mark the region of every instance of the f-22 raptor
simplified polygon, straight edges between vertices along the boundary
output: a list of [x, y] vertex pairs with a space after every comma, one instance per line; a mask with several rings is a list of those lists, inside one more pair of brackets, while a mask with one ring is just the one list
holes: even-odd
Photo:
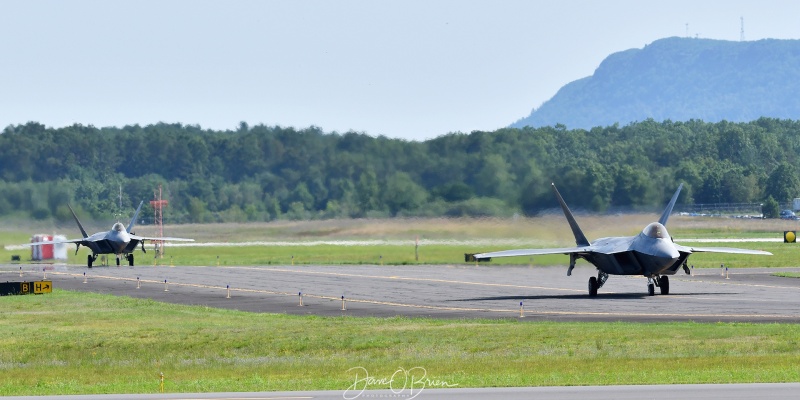
[[39, 242], [28, 245], [35, 245], [69, 243], [76, 243], [76, 256], [81, 244], [91, 250], [93, 253], [87, 256], [87, 267], [92, 268], [93, 263], [97, 258], [98, 254], [116, 254], [116, 263], [119, 267], [121, 257], [125, 258], [130, 266], [134, 266], [134, 256], [132, 253], [141, 242], [141, 251], [146, 252], [144, 245], [144, 241], [148, 240], [153, 241], [194, 241], [194, 239], [175, 238], [165, 237], [152, 237], [138, 236], [131, 232], [144, 202], [142, 201], [136, 210], [127, 228], [121, 222], [115, 222], [110, 231], [104, 232], [99, 232], [89, 236], [82, 225], [72, 208], [68, 205], [73, 217], [79, 228], [83, 237], [82, 239]]
[[682, 183], [678, 188], [658, 221], [650, 223], [638, 235], [629, 237], [611, 237], [598, 239], [590, 243], [580, 228], [573, 215], [553, 183], [552, 188], [574, 235], [577, 246], [568, 248], [536, 249], [522, 249], [474, 254], [475, 259], [553, 254], [569, 254], [570, 262], [567, 276], [571, 275], [577, 259], [584, 259], [595, 266], [598, 272], [597, 277], [592, 276], [588, 282], [589, 296], [596, 296], [599, 288], [603, 286], [610, 275], [642, 275], [648, 279], [648, 294], [652, 297], [655, 293], [655, 287], [659, 287], [661, 294], [669, 294], [669, 284], [668, 275], [674, 275], [681, 266], [686, 274], [690, 273], [686, 260], [692, 253], [706, 252], [763, 255], [773, 255], [765, 251], [733, 248], [681, 246], [674, 242], [665, 227], [682, 188]]

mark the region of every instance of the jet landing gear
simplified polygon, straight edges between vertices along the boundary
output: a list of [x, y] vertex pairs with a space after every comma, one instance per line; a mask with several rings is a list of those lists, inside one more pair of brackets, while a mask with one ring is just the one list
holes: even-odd
[[664, 276], [658, 277], [648, 277], [648, 293], [651, 297], [655, 295], [655, 286], [659, 286], [661, 295], [669, 295], [669, 281], [668, 276]]
[[660, 282], [659, 286], [661, 291], [662, 296], [663, 295], [668, 295], [669, 293], [669, 280], [667, 276], [661, 276], [659, 280]]
[[[132, 253], [130, 253], [124, 255], [125, 260], [127, 260], [129, 266], [134, 266], [134, 257]], [[116, 265], [119, 266], [121, 265], [121, 261], [122, 255], [117, 254], [116, 259]]]
[[588, 282], [588, 286], [589, 296], [593, 297], [597, 296], [598, 289], [602, 287], [608, 278], [608, 274], [602, 271], [598, 271], [598, 277], [591, 277]]
[[91, 255], [87, 255], [87, 264], [88, 268], [92, 268], [93, 262], [96, 261], [97, 257], [97, 255], [93, 254], [89, 254]]

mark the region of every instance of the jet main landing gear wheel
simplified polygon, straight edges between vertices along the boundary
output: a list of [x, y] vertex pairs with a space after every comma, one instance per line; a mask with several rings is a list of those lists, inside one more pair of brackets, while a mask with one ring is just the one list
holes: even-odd
[[659, 279], [659, 285], [661, 292], [662, 295], [668, 295], [669, 293], [669, 280], [667, 276], [661, 276]]
[[589, 296], [593, 297], [597, 296], [599, 285], [596, 277], [590, 277], [588, 282], [588, 286]]

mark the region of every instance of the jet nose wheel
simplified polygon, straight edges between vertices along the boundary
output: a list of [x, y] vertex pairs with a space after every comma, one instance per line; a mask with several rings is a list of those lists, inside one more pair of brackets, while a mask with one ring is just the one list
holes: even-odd
[[648, 292], [649, 296], [654, 296], [655, 294], [655, 286], [653, 283], [649, 283], [648, 286]]
[[596, 277], [590, 277], [588, 282], [588, 286], [589, 296], [592, 297], [596, 297], [598, 292], [599, 286], [598, 282]]

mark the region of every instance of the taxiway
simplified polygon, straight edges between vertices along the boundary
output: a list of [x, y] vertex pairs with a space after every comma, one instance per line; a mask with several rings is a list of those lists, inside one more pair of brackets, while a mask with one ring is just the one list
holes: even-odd
[[694, 275], [671, 275], [669, 295], [647, 296], [645, 278], [632, 276], [612, 276], [594, 299], [587, 295], [586, 280], [595, 273], [592, 266], [578, 266], [571, 277], [566, 277], [566, 267], [479, 265], [439, 265], [393, 266], [365, 265], [325, 266], [310, 265], [284, 266], [188, 266], [87, 267], [71, 265], [9, 265], [0, 266], [0, 281], [52, 279], [55, 288], [153, 299], [158, 301], [260, 312], [329, 316], [421, 316], [437, 318], [523, 318], [528, 321], [546, 320], [561, 321], [655, 321], [800, 322], [800, 279], [773, 276], [777, 272], [799, 272], [800, 268], [767, 269], [763, 268], [731, 269], [726, 277], [718, 270], [697, 270]]

